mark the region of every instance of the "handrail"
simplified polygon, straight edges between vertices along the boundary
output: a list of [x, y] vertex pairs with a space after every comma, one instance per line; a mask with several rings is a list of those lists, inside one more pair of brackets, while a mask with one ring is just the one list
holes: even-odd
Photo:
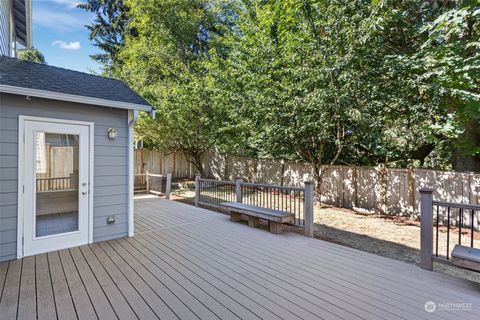
[[433, 205], [437, 205], [442, 207], [446, 207], [462, 209], [473, 210], [479, 210], [480, 212], [480, 205], [476, 205], [468, 204], [457, 203], [441, 201], [437, 201], [433, 200], [432, 203]]
[[146, 175], [153, 177], [167, 177], [165, 175], [159, 174], [153, 174], [149, 173]]
[[203, 178], [200, 178], [200, 181], [210, 182], [214, 183], [223, 184], [231, 185], [235, 185], [235, 182], [233, 181], [219, 180]]
[[48, 180], [63, 179], [70, 179], [70, 176], [65, 176], [63, 177], [50, 177], [36, 178], [37, 182], [39, 180]]
[[241, 182], [240, 184], [243, 186], [247, 186], [264, 188], [268, 188], [284, 190], [291, 191], [303, 191], [304, 189], [305, 188], [294, 187], [280, 186], [269, 184], [263, 184], [253, 183]]

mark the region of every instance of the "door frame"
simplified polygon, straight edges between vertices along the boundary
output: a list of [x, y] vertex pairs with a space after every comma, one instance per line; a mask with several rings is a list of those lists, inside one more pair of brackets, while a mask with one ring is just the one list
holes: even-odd
[[34, 121], [78, 125], [87, 126], [89, 129], [89, 153], [88, 174], [89, 178], [88, 207], [88, 243], [93, 243], [93, 202], [94, 190], [93, 179], [94, 157], [94, 123], [90, 122], [41, 117], [31, 116], [19, 115], [18, 146], [18, 180], [17, 219], [17, 259], [24, 257], [24, 213], [24, 187], [26, 179], [24, 172], [25, 164], [25, 121]]

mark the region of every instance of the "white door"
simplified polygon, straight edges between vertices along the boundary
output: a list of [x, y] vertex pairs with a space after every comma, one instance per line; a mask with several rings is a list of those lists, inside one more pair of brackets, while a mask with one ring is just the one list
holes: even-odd
[[23, 231], [23, 256], [27, 256], [80, 245], [87, 244], [89, 240], [89, 196], [90, 158], [89, 125], [30, 120], [25, 119], [24, 124], [24, 162]]

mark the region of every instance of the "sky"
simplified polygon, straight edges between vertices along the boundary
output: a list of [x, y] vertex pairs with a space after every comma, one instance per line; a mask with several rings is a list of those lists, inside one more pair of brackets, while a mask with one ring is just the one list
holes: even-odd
[[94, 15], [76, 7], [77, 4], [84, 1], [79, 0], [32, 0], [32, 38], [33, 46], [41, 51], [44, 55], [47, 63], [54, 66], [85, 72], [100, 72], [100, 65], [93, 61], [89, 56], [100, 51], [92, 45], [88, 38], [89, 31], [84, 25], [89, 24], [94, 19]]

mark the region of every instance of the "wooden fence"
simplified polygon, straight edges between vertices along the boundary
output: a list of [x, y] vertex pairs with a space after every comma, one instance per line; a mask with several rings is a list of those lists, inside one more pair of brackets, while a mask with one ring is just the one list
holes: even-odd
[[[440, 201], [475, 204], [480, 204], [480, 174], [450, 171], [441, 171], [437, 170], [375, 167], [345, 166], [330, 166], [324, 174], [324, 182], [322, 188], [322, 202], [340, 207], [353, 208], [390, 214], [419, 217], [420, 207], [420, 195], [418, 190], [422, 188], [431, 188], [435, 190], [434, 197]], [[302, 187], [305, 180], [312, 180], [312, 170], [306, 163], [266, 160], [238, 156], [224, 155], [212, 152], [205, 155], [203, 159], [204, 177], [219, 180], [232, 180], [239, 177], [247, 181], [259, 183], [293, 187]], [[136, 173], [148, 171], [163, 174], [171, 171], [173, 179], [184, 178], [195, 178], [195, 167], [187, 162], [185, 156], [181, 153], [166, 153], [148, 150], [136, 150]]]

